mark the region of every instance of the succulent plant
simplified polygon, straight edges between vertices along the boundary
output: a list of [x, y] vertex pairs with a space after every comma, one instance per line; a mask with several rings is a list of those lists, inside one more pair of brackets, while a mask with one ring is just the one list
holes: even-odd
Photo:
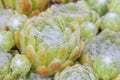
[[7, 23], [6, 23], [9, 28], [9, 30], [15, 32], [13, 31], [18, 31], [22, 29], [26, 20], [27, 20], [27, 17], [25, 15], [15, 14], [9, 18]]
[[31, 64], [25, 55], [16, 54], [14, 58], [13, 58], [11, 62], [10, 67], [14, 73], [15, 71], [16, 73], [17, 74], [24, 75], [30, 70], [31, 66]]
[[21, 28], [22, 28], [24, 24], [27, 19], [27, 17], [26, 16], [22, 14], [18, 14], [16, 11], [9, 9], [0, 9], [0, 29], [4, 29], [8, 31], [11, 30], [9, 31], [15, 32], [17, 30], [21, 30]]
[[27, 21], [24, 28], [23, 29], [20, 34], [20, 46], [21, 52], [25, 54], [30, 60], [33, 64], [34, 67], [39, 74], [47, 76], [47, 75], [51, 75], [53, 74], [60, 69], [64, 67], [61, 65], [71, 64], [73, 63], [71, 62], [78, 58], [80, 54], [79, 53], [80, 35], [80, 31], [78, 22], [73, 20], [74, 21], [68, 22], [70, 23], [65, 22], [65, 21], [62, 17], [58, 16], [53, 16], [48, 18], [37, 16]]
[[[99, 17], [99, 15], [93, 11], [90, 10], [87, 5], [84, 1], [80, 1], [76, 3], [72, 3], [61, 5], [55, 5], [50, 8], [46, 11], [42, 13], [38, 16], [32, 18], [27, 21], [24, 26], [25, 26], [21, 32], [20, 33], [19, 38], [21, 39], [19, 44], [20, 46], [19, 48], [23, 54], [27, 55], [27, 56], [32, 63], [33, 64], [32, 68], [36, 70], [36, 72], [40, 74], [41, 75], [46, 76], [53, 75], [55, 72], [64, 68], [67, 66], [72, 64], [74, 60], [78, 58], [80, 54], [80, 45], [79, 47], [80, 41], [80, 26], [79, 24], [85, 21], [85, 20], [95, 22]], [[86, 10], [82, 9], [85, 8], [86, 8]], [[82, 6], [79, 6], [80, 5]]]
[[55, 76], [55, 80], [98, 80], [98, 79], [93, 72], [86, 67], [82, 65], [78, 64], [73, 65], [75, 66], [69, 67], [65, 69], [61, 72], [59, 73]]
[[97, 74], [99, 78], [103, 79], [104, 80], [108, 80], [116, 76], [116, 75], [119, 71], [118, 67], [120, 67], [120, 58], [119, 60], [120, 54], [119, 55], [120, 49], [120, 43], [119, 32], [116, 32], [106, 29], [104, 30], [97, 36], [91, 41], [87, 42], [84, 47], [84, 53], [81, 58], [81, 63], [84, 65], [89, 66], [93, 66], [93, 68]]
[[84, 40], [90, 40], [97, 35], [98, 30], [99, 29], [95, 26], [96, 25], [91, 22], [83, 22], [85, 23], [81, 24], [80, 29], [81, 27], [80, 31], [81, 29], [81, 38]]
[[115, 59], [111, 56], [107, 55], [103, 55], [102, 57], [102, 55], [98, 57], [98, 60], [97, 58], [93, 65], [93, 69], [94, 69], [98, 77], [103, 80], [109, 80], [116, 76], [118, 73], [119, 68], [118, 67], [118, 63], [116, 59]]
[[119, 15], [115, 13], [110, 12], [108, 13], [102, 17], [100, 21], [99, 20], [100, 24], [99, 25], [102, 30], [105, 29], [109, 29], [115, 31], [120, 31], [120, 16]]
[[9, 61], [10, 67], [8, 68], [12, 71], [6, 75], [3, 80], [14, 80], [25, 79], [26, 78], [26, 74], [30, 71], [31, 65], [30, 61], [29, 61], [25, 55], [16, 54], [12, 59], [10, 63]]
[[109, 11], [108, 5], [110, 1], [106, 0], [94, 0], [96, 1], [92, 0], [86, 0], [86, 1], [90, 7], [90, 8], [94, 10], [102, 16], [103, 15]]
[[0, 8], [10, 8], [16, 10], [20, 13], [26, 14], [29, 15], [32, 11], [36, 10], [40, 10], [41, 11], [45, 9], [49, 3], [49, 0], [14, 0], [16, 1], [12, 0], [7, 1], [9, 0], [0, 0]]
[[[0, 33], [2, 33], [4, 31], [5, 34], [6, 33], [8, 33], [6, 34], [11, 33], [9, 35], [10, 37], [8, 37], [8, 34], [7, 37], [10, 38], [11, 36], [14, 36], [14, 38], [12, 37], [14, 40], [14, 44], [17, 46], [19, 46], [18, 42], [19, 44], [19, 41], [18, 36], [20, 31], [23, 27], [23, 26], [27, 19], [27, 16], [23, 15], [24, 14], [19, 14], [15, 11], [11, 9], [0, 9], [0, 28], [1, 32]], [[10, 50], [14, 45], [13, 44], [12, 42], [13, 42], [12, 38], [11, 40], [7, 39], [2, 41], [7, 45], [0, 46], [2, 47], [7, 46], [8, 47], [9, 46], [9, 49], [6, 51]], [[10, 46], [10, 43], [8, 45], [8, 41], [9, 42], [11, 42], [12, 44]], [[6, 44], [6, 40], [8, 40], [7, 42]], [[5, 31], [9, 31], [7, 32], [6, 32]], [[1, 42], [0, 44], [2, 44]]]
[[84, 48], [84, 52], [86, 56], [87, 55], [90, 59], [90, 61], [94, 62], [99, 55], [109, 54], [113, 57], [119, 62], [120, 61], [119, 58], [120, 54], [119, 53], [120, 50], [119, 47], [120, 49], [119, 44], [120, 46], [119, 32], [116, 32], [106, 29], [104, 30], [100, 33], [100, 34], [95, 37], [94, 38], [92, 41], [89, 41], [85, 44]]
[[10, 71], [10, 62], [12, 58], [12, 55], [8, 53], [4, 52], [1, 52], [0, 50], [0, 80], [2, 80]]

